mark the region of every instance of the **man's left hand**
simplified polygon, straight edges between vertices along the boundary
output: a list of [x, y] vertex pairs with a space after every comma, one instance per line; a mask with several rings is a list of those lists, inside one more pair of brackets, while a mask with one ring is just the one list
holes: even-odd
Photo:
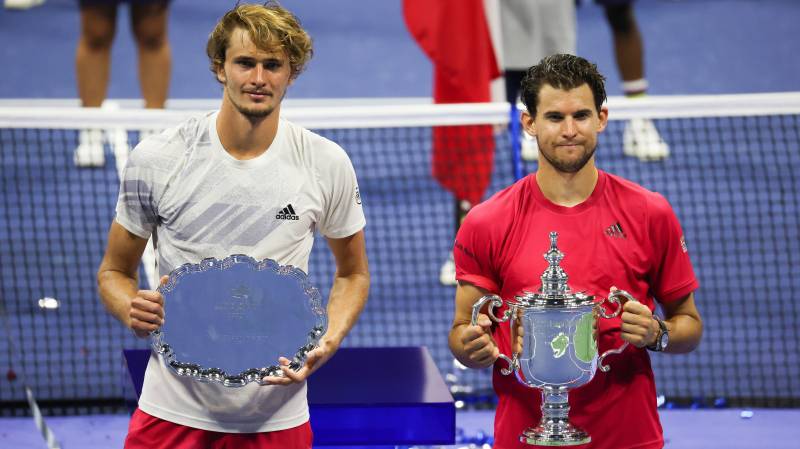
[[654, 344], [657, 335], [659, 331], [659, 326], [657, 322], [653, 317], [651, 310], [646, 306], [638, 302], [631, 301], [627, 301], [623, 307], [621, 331], [621, 338], [625, 341], [639, 348]]
[[321, 341], [320, 346], [307, 353], [306, 364], [296, 371], [289, 367], [290, 360], [284, 357], [279, 358], [280, 367], [284, 375], [283, 377], [267, 376], [262, 379], [262, 383], [268, 385], [289, 385], [303, 382], [314, 372], [331, 358], [339, 347], [327, 341]]

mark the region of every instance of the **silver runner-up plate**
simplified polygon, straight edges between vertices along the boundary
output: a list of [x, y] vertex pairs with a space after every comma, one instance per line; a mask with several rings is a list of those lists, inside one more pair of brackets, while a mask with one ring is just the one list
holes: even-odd
[[283, 266], [270, 259], [259, 261], [244, 255], [232, 255], [223, 260], [205, 259], [198, 264], [185, 264], [172, 271], [166, 284], [158, 288], [164, 298], [165, 321], [161, 328], [151, 333], [153, 347], [175, 374], [204, 382], [217, 382], [227, 387], [240, 387], [252, 382], [260, 382], [264, 376], [284, 376], [278, 362], [280, 356], [290, 360], [289, 368], [297, 370], [304, 365], [308, 352], [317, 347], [320, 339], [327, 329], [327, 317], [319, 291], [309, 283], [307, 275], [301, 270], [292, 266]]

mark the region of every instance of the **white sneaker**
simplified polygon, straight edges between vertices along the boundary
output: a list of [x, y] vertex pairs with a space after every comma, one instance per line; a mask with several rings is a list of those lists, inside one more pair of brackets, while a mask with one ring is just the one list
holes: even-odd
[[13, 9], [22, 10], [31, 8], [37, 6], [44, 4], [44, 0], [4, 0], [4, 7], [7, 9]]
[[652, 120], [639, 118], [633, 119], [627, 123], [623, 132], [623, 151], [625, 155], [636, 157], [643, 161], [651, 161], [664, 159], [668, 157], [670, 153], [669, 147], [666, 142], [662, 139]]
[[127, 163], [128, 156], [130, 152], [130, 147], [128, 141], [128, 132], [123, 128], [111, 128], [105, 130], [105, 136], [110, 146], [115, 159], [117, 172], [121, 179], [123, 170]]
[[78, 147], [74, 150], [73, 159], [75, 166], [80, 167], [101, 167], [105, 164], [104, 145], [103, 131], [98, 129], [85, 129], [79, 131], [79, 138]]
[[[104, 144], [106, 142], [110, 145], [112, 152], [118, 155], [122, 152], [128, 153], [129, 148], [127, 142], [127, 131], [122, 128], [111, 128], [103, 130], [89, 130], [81, 131], [79, 135], [79, 144], [74, 153], [74, 162], [77, 167], [101, 167], [105, 165]], [[120, 109], [120, 105], [116, 101], [105, 99], [100, 108], [105, 111], [116, 111]]]
[[441, 267], [440, 272], [440, 277], [439, 279], [441, 284], [447, 286], [453, 286], [457, 285], [455, 266], [454, 259], [452, 253], [450, 254]]
[[538, 160], [539, 152], [538, 147], [538, 143], [535, 137], [531, 136], [527, 132], [523, 131], [522, 133], [522, 138], [520, 139], [521, 145], [521, 159], [528, 161], [534, 161]]

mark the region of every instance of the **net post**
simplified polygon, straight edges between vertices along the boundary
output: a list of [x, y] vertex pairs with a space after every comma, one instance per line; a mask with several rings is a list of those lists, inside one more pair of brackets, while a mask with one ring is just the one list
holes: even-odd
[[519, 118], [519, 111], [515, 102], [511, 102], [509, 112], [510, 116], [509, 125], [510, 138], [512, 154], [512, 171], [515, 181], [521, 179], [523, 175], [521, 156], [521, 130]]

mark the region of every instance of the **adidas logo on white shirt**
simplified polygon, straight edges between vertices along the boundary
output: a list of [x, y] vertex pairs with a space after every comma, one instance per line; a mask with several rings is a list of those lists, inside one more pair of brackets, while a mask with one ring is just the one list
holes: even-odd
[[290, 204], [285, 207], [277, 214], [275, 218], [279, 220], [299, 220], [299, 216], [295, 212], [291, 204]]

